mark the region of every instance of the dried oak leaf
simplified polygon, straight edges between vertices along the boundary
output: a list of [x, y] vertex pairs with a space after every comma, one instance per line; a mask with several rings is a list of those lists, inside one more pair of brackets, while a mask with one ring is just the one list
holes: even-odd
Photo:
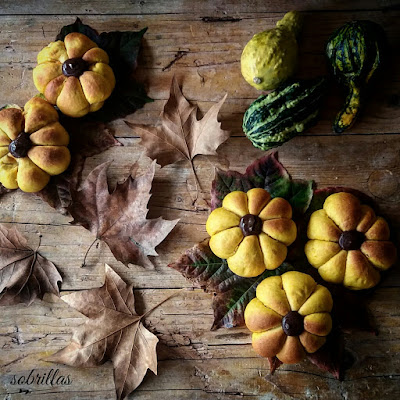
[[110, 162], [106, 162], [98, 166], [91, 172], [82, 186], [81, 190], [71, 190], [72, 202], [67, 209], [73, 218], [72, 224], [80, 224], [94, 234], [96, 238], [106, 242], [116, 259], [126, 265], [130, 263], [139, 264], [143, 266], [154, 266], [147, 256], [158, 256], [154, 248], [164, 240], [179, 220], [166, 221], [160, 217], [156, 219], [145, 219], [148, 211], [147, 205], [150, 198], [150, 192], [155, 170], [155, 161], [143, 175], [135, 179], [131, 175], [122, 183], [117, 185], [114, 191], [110, 193], [107, 181], [107, 172]]
[[16, 228], [9, 229], [0, 224], [0, 306], [12, 305], [20, 303], [25, 303], [29, 305], [37, 298], [42, 299], [45, 293], [51, 293], [59, 296], [59, 290], [58, 283], [62, 283], [62, 278], [54, 264], [42, 256], [38, 252], [27, 247], [27, 241]]
[[213, 254], [209, 246], [209, 239], [207, 239], [185, 252], [177, 262], [169, 264], [168, 266], [178, 271], [197, 286], [210, 293], [214, 293], [213, 301], [214, 319], [212, 331], [222, 327], [230, 328], [244, 325], [244, 311], [247, 305], [255, 296], [256, 288], [261, 281], [269, 276], [280, 275], [294, 268], [284, 262], [280, 267], [273, 271], [267, 270], [259, 276], [254, 278], [244, 278], [234, 274], [228, 267], [226, 260], [219, 258]]
[[162, 167], [185, 159], [190, 162], [196, 181], [197, 186], [200, 187], [193, 165], [193, 158], [197, 155], [217, 155], [216, 151], [219, 146], [229, 138], [230, 132], [220, 128], [221, 124], [217, 119], [219, 111], [227, 96], [226, 94], [221, 101], [211, 107], [201, 120], [197, 120], [197, 115], [198, 107], [190, 104], [183, 95], [174, 76], [171, 85], [170, 96], [161, 115], [161, 125], [155, 127], [144, 125], [135, 124], [125, 121], [127, 125], [135, 131], [142, 139], [140, 143], [145, 147], [147, 156], [154, 160]]
[[117, 399], [123, 399], [140, 385], [148, 369], [157, 374], [157, 361], [156, 346], [159, 339], [142, 325], [143, 316], [138, 315], [135, 310], [133, 289], [133, 285], [127, 285], [113, 269], [106, 264], [104, 285], [99, 288], [85, 290], [62, 296], [63, 300], [88, 318], [85, 323], [76, 328], [70, 344], [44, 360], [51, 362], [60, 363], [76, 367], [91, 367], [100, 365], [111, 359], [114, 369], [114, 376]]

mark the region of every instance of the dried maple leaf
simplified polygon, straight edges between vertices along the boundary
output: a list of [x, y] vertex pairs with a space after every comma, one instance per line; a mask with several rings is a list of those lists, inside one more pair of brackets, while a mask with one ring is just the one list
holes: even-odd
[[104, 285], [100, 288], [85, 290], [62, 296], [62, 300], [89, 318], [84, 323], [75, 329], [71, 342], [68, 346], [47, 358], [46, 361], [61, 363], [76, 367], [91, 367], [100, 365], [109, 360], [113, 362], [117, 399], [123, 399], [140, 385], [148, 369], [157, 374], [157, 361], [156, 346], [159, 339], [142, 325], [143, 315], [138, 315], [135, 310], [134, 302], [133, 285], [127, 285], [113, 269], [106, 264]]
[[67, 208], [71, 202], [71, 191], [77, 188], [81, 180], [81, 176], [84, 165], [85, 159], [101, 153], [114, 146], [121, 146], [121, 143], [116, 140], [111, 131], [105, 124], [97, 122], [86, 122], [60, 115], [60, 120], [70, 135], [70, 142], [69, 146], [72, 158], [69, 168], [63, 174], [52, 177], [48, 185], [41, 191], [34, 194], [40, 197], [52, 207], [64, 215], [67, 214]]
[[200, 187], [193, 163], [193, 158], [197, 155], [217, 155], [216, 151], [219, 146], [229, 138], [230, 132], [220, 128], [221, 123], [217, 119], [219, 111], [227, 96], [226, 94], [221, 101], [211, 107], [201, 120], [197, 120], [197, 113], [198, 107], [190, 104], [183, 95], [174, 76], [171, 85], [170, 96], [161, 115], [161, 125], [155, 127], [144, 125], [135, 124], [125, 121], [127, 125], [135, 131], [142, 139], [140, 143], [146, 148], [146, 153], [151, 159], [156, 160], [162, 167], [185, 159], [190, 162], [196, 181], [197, 188]]
[[67, 209], [74, 219], [72, 223], [81, 225], [96, 235], [96, 239], [105, 241], [118, 261], [123, 262], [126, 266], [130, 263], [153, 266], [147, 256], [158, 256], [154, 248], [161, 243], [178, 222], [178, 220], [168, 221], [161, 218], [147, 220], [146, 216], [148, 211], [147, 206], [150, 196], [150, 191], [155, 171], [155, 161], [143, 175], [135, 179], [131, 175], [122, 183], [117, 185], [114, 191], [110, 194], [107, 179], [107, 169], [111, 163], [107, 162], [96, 167], [89, 175], [79, 191], [72, 190], [72, 203]]
[[59, 290], [58, 283], [62, 283], [62, 278], [54, 264], [42, 256], [37, 252], [27, 247], [27, 241], [16, 228], [7, 229], [4, 225], [0, 225], [0, 304], [1, 306], [25, 303], [29, 305], [37, 298], [42, 299], [45, 293], [51, 293], [59, 296]]

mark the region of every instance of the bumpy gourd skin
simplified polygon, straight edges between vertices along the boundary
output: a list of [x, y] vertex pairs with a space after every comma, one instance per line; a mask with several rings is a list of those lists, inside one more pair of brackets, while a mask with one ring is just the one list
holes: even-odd
[[388, 269], [395, 263], [397, 256], [396, 248], [393, 243], [389, 241], [390, 233], [387, 222], [381, 217], [377, 217], [370, 206], [359, 204], [361, 203], [354, 195], [344, 192], [331, 194], [325, 201], [322, 209], [315, 211], [310, 218], [307, 233], [309, 240], [305, 247], [305, 253], [311, 265], [316, 268], [324, 280], [333, 283], [342, 284], [349, 289], [356, 290], [368, 289], [376, 285], [380, 279], [380, 272]]
[[332, 320], [330, 315], [333, 305], [333, 301], [329, 290], [315, 282], [309, 275], [295, 271], [291, 271], [279, 276], [268, 277], [259, 284], [256, 290], [256, 298], [252, 299], [247, 306], [244, 314], [246, 326], [252, 331], [252, 344], [255, 351], [263, 357], [276, 357], [284, 363], [298, 363], [309, 353], [315, 353], [326, 341], [326, 337], [332, 329]]
[[267, 269], [272, 270], [278, 268], [286, 258], [288, 245], [292, 244], [296, 238], [297, 232], [296, 226], [292, 219], [292, 209], [289, 203], [283, 198], [272, 198], [266, 190], [259, 188], [253, 188], [246, 193], [239, 191], [234, 191], [225, 196], [221, 207], [213, 210], [207, 221], [206, 228], [208, 233], [211, 237], [209, 244], [214, 254], [221, 258], [227, 259], [229, 268], [237, 275], [245, 277], [254, 277], [259, 275]]
[[103, 106], [104, 102], [111, 94], [115, 86], [115, 76], [109, 64], [109, 58], [106, 52], [100, 48], [84, 34], [74, 32], [67, 35], [63, 41], [52, 42], [39, 53], [37, 57], [38, 64], [33, 71], [33, 79], [36, 87], [46, 98], [52, 104], [56, 105], [65, 114], [72, 117], [81, 117], [90, 112], [98, 111]]
[[278, 21], [276, 28], [258, 33], [248, 42], [243, 51], [241, 58], [241, 72], [246, 81], [251, 85], [260, 90], [269, 90], [277, 88], [281, 83], [294, 74], [297, 65], [298, 47], [296, 38], [301, 28], [301, 19], [299, 13], [293, 11], [286, 14], [282, 20]]
[[58, 113], [48, 102], [40, 98], [35, 97], [27, 102], [23, 110], [17, 106], [12, 106], [0, 111], [0, 183], [9, 189], [20, 189], [26, 192], [38, 192], [46, 186], [51, 176], [60, 174], [66, 170], [70, 162], [70, 153], [67, 147], [69, 140], [69, 135], [58, 121]]
[[381, 65], [385, 56], [386, 48], [386, 43], [384, 31], [379, 25], [371, 21], [353, 21], [344, 25], [334, 32], [328, 41], [326, 47], [326, 52], [331, 69], [333, 74], [337, 80], [348, 87], [349, 91], [344, 106], [337, 116], [332, 127], [336, 133], [341, 133], [352, 126], [359, 114], [363, 102], [365, 89], [369, 81]]

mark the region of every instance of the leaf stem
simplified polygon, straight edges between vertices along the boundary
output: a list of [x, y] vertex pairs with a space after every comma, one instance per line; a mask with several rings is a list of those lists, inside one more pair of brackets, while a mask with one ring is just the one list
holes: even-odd
[[182, 292], [185, 289], [181, 289], [168, 296], [156, 305], [150, 309], [142, 315], [141, 314], [140, 319], [142, 319], [152, 312], [161, 305], [173, 297], [174, 297]]
[[199, 191], [204, 200], [203, 191], [195, 169], [194, 164], [192, 159], [189, 160], [193, 174], [195, 180], [196, 190], [196, 197], [193, 202], [193, 206], [195, 204], [199, 197]]
[[86, 259], [89, 252], [93, 246], [99, 239], [96, 237], [94, 241], [91, 244], [87, 250], [85, 254], [83, 262], [81, 266], [81, 267], [85, 267], [86, 265]]

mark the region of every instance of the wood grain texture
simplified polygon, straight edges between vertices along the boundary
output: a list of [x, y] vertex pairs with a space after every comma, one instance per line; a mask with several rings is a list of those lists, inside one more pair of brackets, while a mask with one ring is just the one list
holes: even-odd
[[[150, 96], [156, 100], [127, 118], [134, 123], [155, 124], [168, 96], [171, 78], [175, 74], [187, 98], [197, 103], [203, 114], [227, 92], [228, 97], [221, 111], [222, 129], [231, 129], [233, 137], [220, 148], [218, 157], [197, 156], [194, 162], [205, 196], [194, 205], [195, 185], [189, 164], [184, 162], [157, 169], [150, 202], [149, 217], [180, 218], [179, 224], [157, 249], [160, 257], [154, 257], [155, 270], [133, 265], [127, 268], [116, 261], [104, 242], [90, 251], [86, 268], [80, 268], [86, 250], [95, 238], [82, 227], [69, 225], [70, 218], [58, 214], [34, 195], [15, 192], [0, 196], [0, 222], [8, 226], [14, 225], [26, 236], [31, 247], [36, 248], [38, 231], [43, 235], [40, 252], [57, 265], [63, 277], [62, 292], [102, 286], [104, 279], [104, 263], [109, 263], [125, 280], [134, 283], [138, 312], [145, 312], [174, 291], [192, 286], [179, 273], [166, 267], [186, 249], [206, 237], [205, 224], [209, 211], [207, 203], [215, 167], [230, 168], [243, 172], [248, 164], [263, 155], [243, 135], [241, 127], [243, 112], [260, 93], [245, 83], [240, 74], [240, 55], [243, 47], [255, 32], [273, 27], [286, 11], [297, 7], [306, 11], [298, 76], [309, 77], [327, 73], [323, 51], [324, 43], [334, 29], [350, 19], [370, 19], [384, 25], [392, 50], [391, 61], [371, 92], [363, 115], [355, 127], [344, 135], [336, 136], [331, 133], [331, 123], [344, 98], [338, 87], [332, 87], [322, 113], [321, 121], [311, 131], [288, 142], [279, 149], [279, 158], [295, 179], [314, 179], [319, 187], [342, 185], [353, 187], [370, 195], [379, 206], [379, 212], [389, 218], [396, 232], [400, 234], [400, 129], [400, 81], [398, 47], [400, 39], [399, 10], [400, 2], [389, 0], [341, 1], [216, 1], [103, 1], [16, 1], [3, 0], [0, 5], [0, 104], [15, 103], [22, 105], [36, 92], [31, 77], [38, 51], [54, 38], [62, 26], [73, 22], [76, 15], [99, 31], [140, 29], [148, 25], [136, 75], [146, 86]], [[396, 399], [400, 397], [400, 317], [397, 310], [400, 292], [400, 272], [397, 265], [382, 283], [370, 301], [370, 307], [379, 329], [379, 336], [361, 333], [346, 336], [346, 347], [352, 355], [344, 382], [338, 382], [309, 363], [284, 366], [272, 376], [268, 374], [268, 363], [253, 352], [249, 332], [243, 328], [210, 332], [213, 319], [210, 296], [197, 289], [184, 291], [146, 317], [145, 326], [160, 338], [158, 376], [148, 373], [142, 385], [129, 398], [142, 400], [163, 399], [233, 400], [243, 398], [252, 400], [267, 399], [349, 399], [353, 400]], [[8, 400], [21, 399], [50, 400], [115, 399], [111, 363], [92, 369], [76, 369], [44, 362], [41, 358], [67, 345], [73, 328], [84, 322], [84, 317], [57, 298], [46, 296], [44, 301], [36, 301], [31, 307], [15, 306], [0, 309], [0, 397]], [[150, 164], [133, 132], [120, 120], [112, 124], [116, 135], [124, 145], [87, 160], [84, 175], [105, 160], [115, 160], [109, 169], [111, 186], [127, 176], [133, 163], [137, 162], [141, 174]], [[58, 376], [70, 376], [72, 384], [11, 384], [32, 371], [42, 377], [58, 368]]]

